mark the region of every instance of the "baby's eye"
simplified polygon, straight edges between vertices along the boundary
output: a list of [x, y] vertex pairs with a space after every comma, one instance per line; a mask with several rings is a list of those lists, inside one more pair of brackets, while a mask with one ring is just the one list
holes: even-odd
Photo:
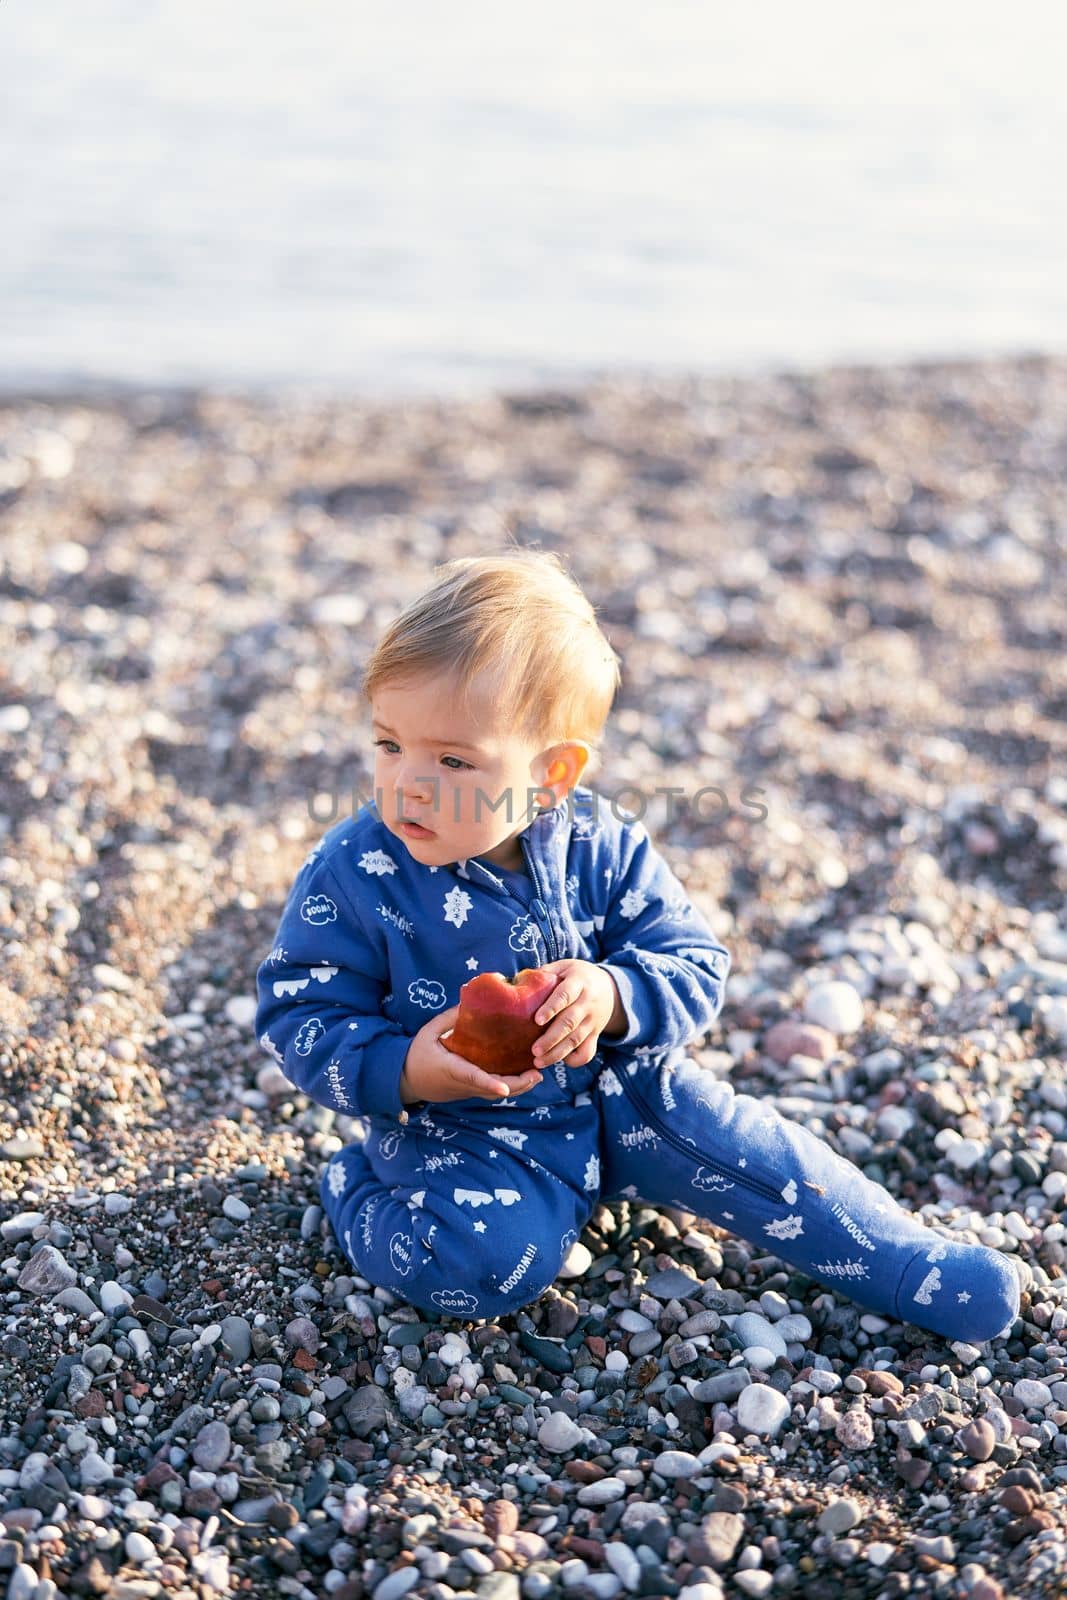
[[[459, 758], [448, 756], [442, 757], [442, 762], [454, 762], [457, 764], [449, 770], [473, 770], [470, 764], [463, 761]], [[373, 740], [374, 746], [395, 745], [397, 742], [387, 739]]]

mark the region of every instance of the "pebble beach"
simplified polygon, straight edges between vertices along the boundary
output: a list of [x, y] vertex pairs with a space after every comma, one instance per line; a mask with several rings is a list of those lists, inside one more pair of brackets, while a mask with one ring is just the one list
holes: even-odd
[[[0, 1595], [373, 1600], [613, 1600], [617, 1597], [1028, 1600], [1067, 1594], [1067, 358], [1027, 357], [743, 376], [604, 380], [581, 388], [401, 402], [174, 390], [0, 398]], [[254, 1036], [255, 980], [298, 866], [325, 830], [369, 795], [373, 753], [358, 671], [379, 631], [449, 557], [497, 550], [507, 537], [562, 554], [623, 661], [623, 684], [588, 783], [646, 826], [734, 959], [724, 1012], [691, 1052], [705, 1069], [806, 1124], [938, 1230], [1006, 1251], [1022, 1280], [1021, 1314], [1001, 1338], [971, 1347], [871, 1313], [694, 1213], [602, 1203], [549, 1293], [499, 1323], [435, 1320], [356, 1275], [323, 1225], [317, 1190], [324, 1161], [357, 1130], [296, 1091]]]

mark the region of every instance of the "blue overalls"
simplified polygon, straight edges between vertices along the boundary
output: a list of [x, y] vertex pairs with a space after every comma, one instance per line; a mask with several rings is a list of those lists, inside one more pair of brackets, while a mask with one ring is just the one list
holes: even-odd
[[[708, 1031], [721, 1009], [731, 959], [637, 820], [621, 820], [597, 792], [580, 786], [555, 807], [538, 814], [519, 837], [528, 872], [513, 872], [474, 858], [435, 868], [417, 863], [369, 804], [328, 831], [297, 873], [270, 953], [257, 970], [256, 1036], [295, 1084], [321, 1103], [361, 1122], [363, 1134], [329, 1160], [320, 1191], [336, 1236], [360, 1274], [420, 1308], [464, 1319], [496, 1318], [535, 1300], [551, 1282], [598, 1202], [618, 1198], [679, 1206], [753, 1242], [863, 1306], [961, 1340], [982, 1342], [1005, 1330], [1018, 1314], [1020, 1283], [1006, 1255], [938, 1233], [808, 1130], [697, 1066], [684, 1047]], [[410, 1038], [432, 1013], [457, 1003], [460, 986], [478, 971], [513, 972], [567, 956], [601, 963], [612, 972], [629, 1024], [583, 1067], [548, 1066], [534, 1089], [496, 1102], [476, 1097], [404, 1109], [397, 1089]]]

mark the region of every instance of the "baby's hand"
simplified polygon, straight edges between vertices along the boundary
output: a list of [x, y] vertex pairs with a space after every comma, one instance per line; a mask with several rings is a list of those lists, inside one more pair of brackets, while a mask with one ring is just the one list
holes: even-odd
[[[607, 1029], [620, 1000], [613, 978], [596, 964], [578, 959], [566, 959], [545, 964], [541, 970], [555, 974], [560, 981], [534, 1016], [534, 1020], [539, 1026], [553, 1019], [552, 1026], [533, 1045], [534, 1060], [540, 1067], [561, 1059], [566, 1066], [580, 1066], [590, 1063], [596, 1053], [599, 1035]], [[567, 1053], [559, 1055], [561, 1044]]]
[[448, 1049], [440, 1040], [454, 1025], [460, 1009], [456, 1005], [430, 1019], [411, 1040], [400, 1082], [401, 1099], [406, 1103], [413, 1101], [445, 1102], [472, 1097], [496, 1100], [521, 1094], [541, 1081], [540, 1063], [518, 1077], [495, 1076]]

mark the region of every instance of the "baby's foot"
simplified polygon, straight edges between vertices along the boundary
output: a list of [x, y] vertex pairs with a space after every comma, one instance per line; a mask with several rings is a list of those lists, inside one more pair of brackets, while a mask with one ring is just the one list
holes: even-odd
[[951, 1341], [982, 1343], [1007, 1333], [1019, 1312], [1021, 1288], [1020, 1279], [1007, 1255], [985, 1246], [950, 1239], [930, 1228], [928, 1242], [917, 1251], [905, 1269], [896, 1293], [897, 1317], [931, 1330]]

